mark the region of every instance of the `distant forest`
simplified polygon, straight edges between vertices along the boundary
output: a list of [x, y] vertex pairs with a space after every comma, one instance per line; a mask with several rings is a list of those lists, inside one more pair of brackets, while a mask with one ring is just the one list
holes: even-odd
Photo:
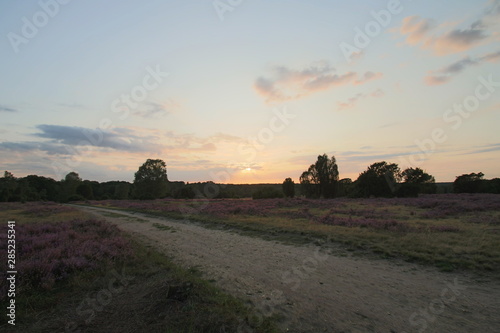
[[187, 183], [182, 181], [169, 181], [167, 177], [166, 164], [161, 160], [147, 160], [135, 174], [134, 182], [118, 181], [99, 182], [81, 179], [78, 173], [70, 172], [61, 180], [57, 181], [51, 178], [34, 175], [18, 178], [6, 170], [0, 180], [0, 202], [52, 201], [59, 202], [112, 199], [117, 200], [171, 198], [183, 199], [206, 198], [249, 198], [258, 199], [301, 196], [309, 198], [360, 197], [415, 197], [421, 194], [448, 193], [493, 193], [500, 194], [500, 178], [485, 180], [483, 172], [458, 175], [453, 183], [435, 183], [433, 176], [418, 168], [409, 168], [401, 171], [396, 164], [383, 161], [372, 164], [354, 181], [348, 178], [339, 179], [337, 165], [334, 157], [329, 158], [325, 153], [300, 176], [300, 183], [296, 184], [290, 177], [278, 184], [217, 184], [210, 182]]

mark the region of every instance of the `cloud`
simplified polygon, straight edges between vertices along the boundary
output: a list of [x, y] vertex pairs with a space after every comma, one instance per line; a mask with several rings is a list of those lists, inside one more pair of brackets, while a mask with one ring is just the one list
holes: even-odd
[[369, 71], [368, 71], [359, 79], [354, 82], [355, 85], [361, 85], [370, 81], [378, 79], [382, 77], [383, 76], [381, 72], [376, 73]]
[[464, 153], [466, 155], [474, 154], [478, 154], [487, 152], [500, 151], [500, 143], [495, 143], [497, 144], [493, 144], [476, 147], [476, 148]]
[[240, 137], [219, 132], [209, 137], [208, 140], [217, 143], [223, 142], [228, 143], [243, 143], [247, 142], [247, 140], [241, 137]]
[[141, 103], [140, 110], [134, 112], [133, 115], [148, 119], [157, 119], [165, 116], [175, 111], [178, 107], [180, 106], [173, 101], [174, 100], [170, 100], [162, 104], [153, 102]]
[[444, 55], [466, 51], [480, 44], [480, 43], [489, 36], [484, 29], [473, 28], [472, 26], [468, 29], [455, 29], [442, 36], [434, 38], [426, 42], [426, 47], [433, 49], [436, 54], [440, 55]]
[[365, 52], [362, 50], [358, 51], [360, 52], [353, 52], [350, 57], [351, 61], [351, 65], [352, 64], [361, 60], [365, 57]]
[[490, 40], [492, 35], [489, 30], [491, 30], [495, 24], [491, 19], [491, 12], [485, 12], [480, 18], [465, 28], [457, 27], [457, 23], [446, 22], [438, 26], [433, 20], [428, 19], [417, 16], [413, 16], [405, 17], [399, 30], [400, 35], [405, 36], [405, 42], [409, 45], [414, 46], [418, 45], [422, 48], [431, 50], [435, 54], [440, 56], [457, 53], [469, 50]]
[[0, 112], [19, 112], [17, 111], [19, 110], [15, 109], [1, 105], [0, 106]]
[[25, 142], [0, 142], [0, 150], [4, 150], [17, 153], [20, 153], [36, 151], [41, 151], [45, 152], [50, 155], [71, 155], [72, 151], [64, 148], [64, 146], [50, 143], [44, 143], [38, 142], [29, 141]]
[[51, 139], [50, 142], [73, 146], [91, 146], [103, 148], [110, 148], [115, 150], [131, 152], [161, 152], [162, 146], [152, 142], [150, 137], [145, 137], [134, 134], [128, 129], [115, 129], [111, 131], [104, 131], [78, 127], [54, 125], [43, 125], [38, 125], [37, 128], [43, 132], [34, 134], [34, 135], [41, 138]]
[[339, 111], [342, 110], [353, 108], [358, 101], [363, 98], [367, 96], [361, 93], [359, 93], [354, 96], [350, 98], [346, 101], [342, 102], [338, 102], [338, 109]]
[[66, 108], [81, 109], [86, 107], [82, 104], [78, 103], [59, 103], [56, 105]]
[[406, 148], [404, 147], [393, 147], [399, 150], [393, 152], [381, 151], [376, 150], [373, 146], [372, 149], [365, 149], [362, 151], [345, 151], [335, 152], [335, 156], [337, 156], [339, 160], [346, 160], [350, 161], [355, 162], [363, 161], [373, 163], [373, 162], [385, 160], [386, 161], [391, 162], [391, 160], [399, 157], [412, 155], [419, 154], [416, 152], [410, 152], [406, 150], [401, 150]]
[[264, 97], [267, 102], [280, 102], [288, 100], [299, 99], [319, 91], [326, 90], [336, 86], [351, 85], [359, 85], [380, 78], [382, 74], [369, 71], [361, 75], [355, 72], [349, 72], [342, 74], [336, 74], [335, 69], [331, 67], [325, 62], [320, 62], [302, 70], [290, 69], [284, 66], [280, 66], [273, 68], [273, 73], [271, 78], [262, 76], [257, 78], [254, 84], [257, 93]]
[[406, 35], [406, 42], [410, 45], [415, 45], [420, 43], [427, 38], [427, 34], [435, 27], [435, 23], [432, 20], [420, 18], [419, 16], [410, 16], [403, 19], [403, 23], [400, 29], [400, 33], [403, 35]]
[[354, 96], [343, 102], [338, 102], [338, 109], [339, 111], [352, 108], [356, 106], [356, 105], [359, 101], [368, 97], [372, 97], [377, 98], [381, 97], [385, 95], [384, 91], [380, 89], [378, 89], [368, 94], [360, 93], [359, 93]]
[[483, 56], [473, 59], [469, 57], [466, 57], [460, 60], [442, 68], [434, 71], [431, 71], [429, 75], [425, 77], [425, 81], [427, 85], [438, 85], [446, 83], [450, 81], [452, 77], [462, 72], [468, 68], [468, 67], [480, 65], [486, 62], [500, 62], [500, 51], [496, 51], [498, 52], [489, 53]]
[[490, 53], [485, 55], [480, 58], [480, 61], [497, 62], [499, 62], [500, 60], [500, 51], [498, 51], [496, 52]]

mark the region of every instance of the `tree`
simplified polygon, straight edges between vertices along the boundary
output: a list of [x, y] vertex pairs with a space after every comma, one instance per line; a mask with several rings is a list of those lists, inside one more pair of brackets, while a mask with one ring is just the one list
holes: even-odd
[[304, 171], [300, 177], [301, 188], [306, 197], [323, 198], [334, 198], [337, 193], [337, 185], [339, 178], [338, 166], [337, 166], [335, 157], [333, 155], [330, 160], [327, 154], [323, 154], [318, 156], [316, 163], [311, 165], [307, 171]]
[[424, 171], [420, 168], [406, 168], [401, 174], [403, 180], [403, 184], [399, 187], [397, 195], [403, 197], [416, 197], [419, 193], [423, 193], [430, 194], [436, 192], [436, 186], [434, 177]]
[[277, 198], [281, 198], [283, 197], [283, 193], [276, 189], [272, 187], [268, 186], [260, 189], [256, 191], [252, 194], [252, 199], [266, 199]]
[[342, 197], [343, 196], [350, 196], [352, 191], [353, 183], [351, 179], [349, 178], [345, 178], [338, 181], [338, 196]]
[[420, 168], [416, 167], [418, 168], [408, 168], [404, 170], [401, 174], [403, 181], [406, 183], [422, 184], [427, 183], [435, 183], [435, 181], [434, 177], [430, 175]]
[[86, 180], [82, 183], [76, 188], [76, 194], [88, 200], [93, 199], [93, 191], [92, 187], [91, 182]]
[[457, 176], [453, 184], [454, 192], [457, 193], [476, 193], [480, 192], [481, 188], [481, 184], [483, 180], [484, 174], [481, 172], [477, 173], [464, 174], [460, 176]]
[[82, 180], [77, 172], [70, 172], [65, 176], [64, 180], [61, 181], [61, 184], [63, 192], [63, 201], [67, 201], [69, 200], [73, 201], [80, 200], [82, 196], [77, 196], [76, 190], [78, 186], [82, 183]]
[[120, 200], [124, 200], [128, 199], [130, 190], [130, 184], [126, 182], [118, 182], [114, 187], [113, 198]]
[[17, 201], [20, 199], [16, 198], [16, 197], [15, 193], [18, 188], [18, 184], [16, 179], [12, 173], [8, 171], [4, 171], [4, 177], [0, 179], [0, 201]]
[[152, 199], [164, 197], [166, 194], [168, 181], [167, 174], [166, 163], [160, 159], [148, 159], [138, 170], [135, 174], [134, 183], [135, 196], [141, 199]]
[[394, 195], [398, 184], [401, 179], [401, 174], [398, 165], [394, 163], [388, 163], [384, 161], [371, 164], [367, 170], [360, 174], [356, 182], [357, 196], [368, 197], [372, 196], [379, 197], [390, 197]]
[[30, 188], [37, 192], [40, 200], [56, 201], [60, 201], [60, 186], [54, 179], [41, 176], [33, 175], [29, 175], [25, 177], [25, 178]]
[[284, 196], [286, 197], [293, 198], [295, 195], [295, 185], [294, 181], [290, 178], [286, 178], [283, 183], [282, 185], [283, 191]]

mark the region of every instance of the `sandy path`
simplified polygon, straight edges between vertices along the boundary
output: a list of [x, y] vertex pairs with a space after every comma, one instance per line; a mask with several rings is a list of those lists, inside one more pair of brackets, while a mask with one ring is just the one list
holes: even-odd
[[[121, 229], [134, 234], [166, 254], [184, 267], [197, 267], [204, 272], [207, 279], [213, 279], [219, 287], [236, 296], [249, 301], [265, 315], [278, 314], [283, 316], [282, 328], [284, 332], [487, 332], [500, 332], [500, 284], [495, 280], [479, 282], [477, 278], [462, 274], [438, 272], [434, 269], [406, 263], [396, 263], [391, 261], [356, 258], [325, 250], [313, 245], [295, 246], [240, 235], [227, 231], [207, 229], [195, 223], [152, 217], [137, 213], [121, 213], [123, 217], [109, 216], [109, 212], [118, 213], [112, 210], [79, 207], [85, 211], [90, 212], [115, 224]], [[154, 223], [170, 227], [174, 230], [160, 230]]]

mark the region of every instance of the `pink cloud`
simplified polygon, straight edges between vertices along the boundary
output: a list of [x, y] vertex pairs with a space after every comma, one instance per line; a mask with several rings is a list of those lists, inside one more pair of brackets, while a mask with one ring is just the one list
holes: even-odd
[[418, 46], [423, 49], [431, 50], [436, 55], [441, 56], [463, 52], [484, 44], [493, 41], [494, 37], [494, 26], [498, 20], [498, 1], [488, 4], [489, 8], [493, 4], [495, 8], [486, 10], [480, 18], [465, 28], [459, 27], [457, 22], [445, 22], [439, 26], [432, 20], [416, 16], [405, 17], [399, 30], [399, 34], [405, 37], [405, 43], [412, 46]]
[[474, 58], [466, 57], [458, 61], [434, 71], [432, 71], [423, 79], [427, 85], [438, 85], [446, 83], [450, 81], [452, 77], [466, 70], [468, 67], [481, 65], [486, 62], [500, 62], [500, 51], [496, 51], [498, 52], [489, 53], [480, 57]]
[[382, 77], [382, 73], [375, 73], [370, 71], [360, 74], [351, 71], [343, 74], [336, 74], [335, 69], [323, 62], [301, 70], [290, 69], [283, 66], [274, 68], [272, 77], [260, 77], [255, 81], [254, 86], [258, 94], [264, 97], [267, 102], [280, 102], [288, 100], [303, 98], [311, 94], [338, 86], [353, 85], [360, 85]]
[[337, 106], [339, 111], [354, 108], [359, 101], [368, 97], [379, 98], [384, 96], [385, 94], [383, 90], [381, 89], [377, 89], [369, 94], [359, 93], [354, 96], [343, 102], [338, 102]]

